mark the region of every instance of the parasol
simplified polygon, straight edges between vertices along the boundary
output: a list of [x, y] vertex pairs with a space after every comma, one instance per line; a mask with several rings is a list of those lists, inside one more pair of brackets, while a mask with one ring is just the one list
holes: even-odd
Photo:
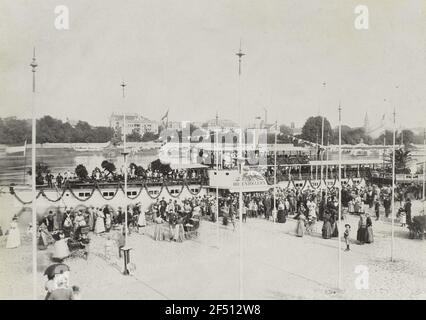
[[44, 275], [48, 276], [48, 278], [52, 278], [55, 274], [60, 274], [70, 270], [69, 266], [65, 264], [59, 263], [57, 264], [53, 264], [51, 265], [45, 270]]

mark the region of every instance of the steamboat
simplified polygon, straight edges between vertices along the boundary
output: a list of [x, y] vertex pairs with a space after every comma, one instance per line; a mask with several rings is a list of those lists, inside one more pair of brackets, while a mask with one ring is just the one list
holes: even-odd
[[[168, 165], [172, 172], [184, 172], [184, 175], [147, 176], [143, 177], [137, 176], [129, 170], [127, 184], [125, 189], [123, 176], [119, 176], [114, 179], [104, 180], [91, 179], [86, 181], [75, 179], [69, 179], [61, 186], [45, 183], [37, 185], [36, 191], [37, 195], [36, 206], [38, 215], [41, 216], [51, 211], [68, 208], [79, 209], [91, 206], [97, 207], [108, 206], [113, 210], [130, 205], [140, 204], [143, 210], [148, 210], [155, 201], [163, 199], [167, 201], [194, 197], [202, 197], [218, 193], [222, 196], [239, 191], [241, 178], [244, 193], [263, 192], [273, 192], [278, 189], [324, 190], [338, 187], [338, 160], [325, 160], [310, 148], [283, 144], [275, 145], [267, 145], [262, 148], [246, 148], [244, 152], [244, 161], [237, 161], [235, 144], [218, 146], [206, 144], [188, 145], [188, 148], [170, 145], [161, 149], [157, 162]], [[359, 159], [355, 158], [342, 160], [342, 184], [362, 186], [372, 177], [371, 173], [383, 167], [383, 159]], [[32, 201], [32, 192], [28, 186], [10, 186], [9, 191], [16, 206], [30, 206]]]

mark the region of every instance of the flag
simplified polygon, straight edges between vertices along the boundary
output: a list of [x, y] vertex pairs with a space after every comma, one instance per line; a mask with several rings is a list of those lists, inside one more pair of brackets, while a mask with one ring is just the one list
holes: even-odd
[[26, 153], [26, 139], [24, 145], [25, 146], [7, 147], [6, 150], [5, 149], [6, 153], [7, 154], [19, 153], [23, 152], [24, 157]]
[[162, 121], [167, 118], [168, 118], [168, 114], [169, 110], [167, 110], [165, 114], [161, 119], [161, 121]]

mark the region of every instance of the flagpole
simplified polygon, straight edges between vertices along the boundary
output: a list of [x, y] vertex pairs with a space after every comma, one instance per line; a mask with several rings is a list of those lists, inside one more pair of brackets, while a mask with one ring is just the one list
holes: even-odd
[[[219, 249], [219, 192], [218, 183], [216, 186], [216, 213], [215, 211], [216, 219], [216, 230], [217, 242], [217, 246]], [[218, 178], [219, 158], [219, 131], [217, 127], [216, 130], [216, 162], [216, 175]]]
[[34, 47], [33, 53], [33, 57], [31, 65], [33, 75], [32, 82], [32, 144], [32, 206], [32, 256], [33, 264], [32, 268], [33, 278], [33, 299], [37, 301], [37, 294], [38, 290], [37, 285], [37, 224], [36, 201], [37, 197], [36, 188], [36, 75], [36, 68], [38, 65], [36, 61], [35, 50]]
[[240, 48], [238, 53], [236, 53], [239, 59], [238, 88], [238, 108], [239, 112], [240, 132], [240, 144], [239, 157], [240, 167], [239, 196], [239, 244], [240, 258], [239, 264], [240, 268], [239, 273], [239, 297], [241, 301], [243, 298], [243, 229], [242, 225], [243, 209], [243, 181], [243, 152], [242, 148], [243, 132], [242, 118], [241, 105], [241, 93], [240, 95], [241, 87], [241, 66], [242, 62], [241, 58], [245, 55], [241, 49], [241, 39], [240, 42]]
[[342, 143], [341, 138], [342, 140], [341, 127], [341, 112], [342, 108], [339, 102], [339, 156], [339, 167], [338, 171], [339, 177], [339, 193], [338, 200], [339, 198], [338, 211], [338, 288], [340, 291], [341, 287], [341, 233], [341, 224], [342, 204], [341, 198], [342, 196], [342, 188], [341, 177], [342, 155], [342, 149], [341, 147]]
[[277, 176], [277, 120], [275, 124], [274, 137], [274, 190], [273, 198], [274, 196], [274, 208], [273, 221], [275, 224], [277, 217], [277, 205], [276, 196]]
[[[127, 201], [127, 157], [128, 153], [126, 149], [126, 114], [124, 108], [123, 110], [123, 153], [122, 153], [124, 157], [124, 204], [125, 224], [124, 228], [125, 234], [125, 246], [127, 246], [128, 230], [128, 222]], [[125, 92], [126, 83], [123, 81], [120, 86], [122, 87], [123, 106], [124, 106]]]
[[425, 197], [426, 197], [425, 193], [426, 185], [426, 129], [424, 129], [424, 133], [423, 150], [424, 154], [423, 171], [423, 191], [422, 195], [423, 203], [423, 215], [426, 215], [425, 207], [426, 205]]
[[393, 116], [393, 136], [392, 157], [392, 212], [391, 233], [391, 261], [394, 261], [394, 229], [395, 207], [395, 156], [396, 130], [396, 114], [395, 109], [394, 107]]
[[27, 140], [25, 140], [24, 147], [24, 163], [23, 178], [23, 185], [25, 185], [26, 173], [26, 165], [27, 155], [26, 150]]

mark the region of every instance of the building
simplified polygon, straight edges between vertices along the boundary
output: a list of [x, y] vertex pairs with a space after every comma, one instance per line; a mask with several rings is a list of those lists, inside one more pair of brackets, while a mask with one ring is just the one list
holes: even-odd
[[202, 127], [212, 131], [219, 130], [223, 131], [227, 131], [234, 130], [239, 128], [238, 124], [231, 120], [223, 119], [219, 119], [218, 113], [216, 113], [216, 117], [213, 119], [209, 120], [202, 125]]
[[[158, 123], [154, 121], [148, 119], [138, 114], [134, 113], [127, 113], [126, 116], [126, 128], [124, 129], [125, 135], [130, 134], [135, 131], [142, 135], [148, 132], [155, 134], [158, 134]], [[124, 118], [123, 114], [115, 114], [113, 113], [110, 118], [110, 127], [113, 128], [116, 133], [122, 135], [123, 130]]]

